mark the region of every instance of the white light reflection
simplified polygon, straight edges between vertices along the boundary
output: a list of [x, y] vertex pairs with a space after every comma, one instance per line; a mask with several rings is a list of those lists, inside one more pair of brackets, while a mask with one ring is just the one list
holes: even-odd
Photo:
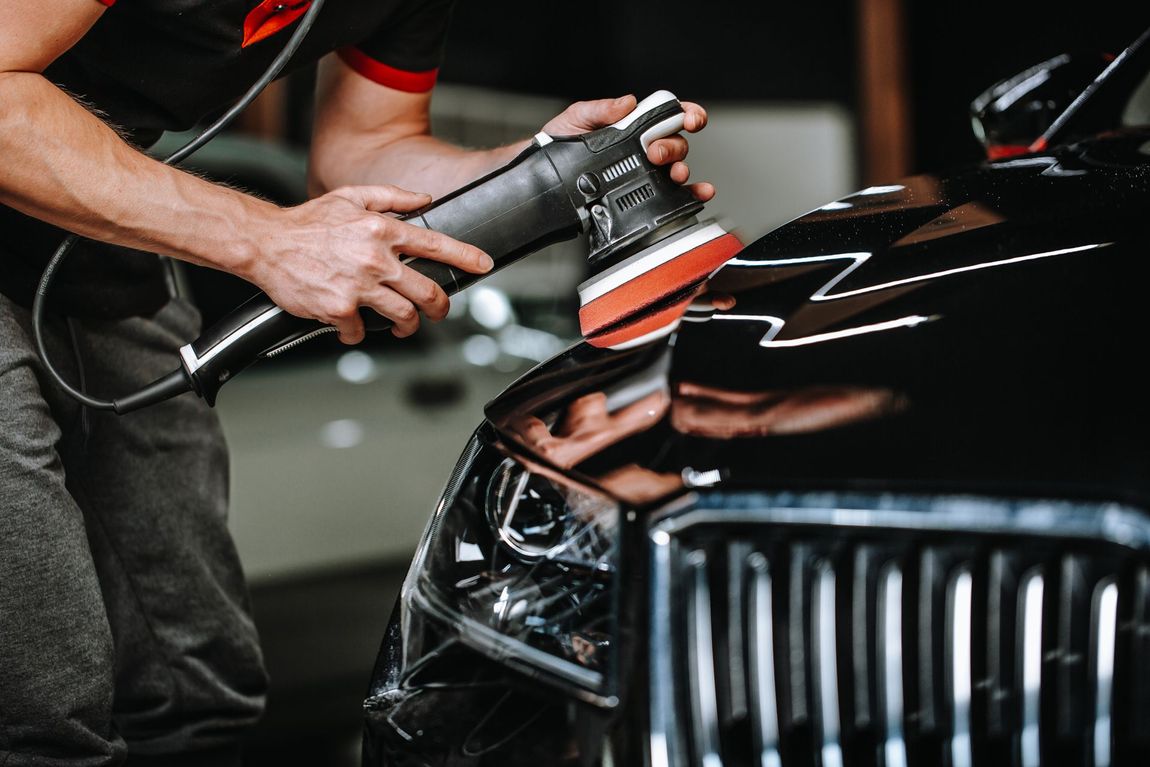
[[886, 194], [901, 191], [906, 188], [904, 185], [896, 184], [889, 185], [871, 186], [863, 189], [850, 196], [866, 196]]
[[874, 255], [869, 252], [857, 252], [796, 258], [755, 261], [735, 258], [727, 262], [727, 266], [761, 267], [788, 266], [842, 260], [850, 262], [844, 269], [809, 297], [811, 301], [832, 300], [856, 296], [902, 286], [975, 271], [1085, 251], [1110, 246], [1112, 242], [1105, 242], [1061, 249], [963, 266], [891, 281], [867, 287], [830, 294], [831, 290]]
[[500, 347], [496, 340], [486, 335], [473, 335], [465, 340], [461, 346], [461, 354], [467, 362], [478, 367], [485, 367], [490, 366], [496, 362], [500, 355]]
[[509, 587], [504, 587], [496, 601], [493, 603], [492, 608], [494, 614], [496, 618], [502, 618], [510, 602], [510, 598]]
[[828, 297], [827, 293], [850, 274], [872, 257], [873, 253], [869, 252], [849, 252], [847, 253], [783, 259], [752, 260], [735, 257], [729, 260], [726, 266], [747, 267], [774, 267], [791, 266], [836, 261], [849, 261], [845, 268], [811, 295], [811, 300], [822, 300]]
[[457, 541], [456, 560], [460, 562], [469, 562], [482, 561], [484, 558], [483, 550], [476, 544], [461, 540]]
[[717, 469], [698, 471], [690, 467], [682, 469], [681, 476], [685, 487], [692, 488], [710, 487], [719, 484], [723, 479], [721, 470]]
[[1041, 157], [1027, 157], [1008, 160], [996, 161], [992, 167], [996, 169], [1008, 168], [1025, 167], [1053, 166], [1057, 164], [1057, 160], [1050, 157], [1043, 156]]
[[913, 315], [889, 321], [854, 327], [842, 330], [816, 334], [794, 339], [775, 340], [785, 325], [785, 319], [768, 315], [735, 315], [722, 314], [714, 316], [715, 320], [736, 320], [768, 322], [772, 326], [758, 343], [762, 348], [786, 348], [803, 346], [900, 328], [909, 328], [938, 318], [919, 315]]
[[825, 211], [834, 211], [848, 209], [854, 207], [852, 204], [844, 201], [834, 201], [820, 207], [818, 210]]
[[509, 299], [503, 291], [487, 286], [477, 286], [472, 292], [469, 299], [469, 311], [472, 318], [482, 327], [492, 330], [498, 330], [512, 321], [514, 316], [513, 310]]
[[1023, 654], [1021, 673], [1022, 683], [1022, 711], [1021, 758], [1023, 767], [1040, 767], [1040, 701], [1042, 670], [1042, 610], [1044, 579], [1040, 573], [1034, 573], [1028, 577], [1021, 589], [1022, 597], [1019, 611], [1022, 622], [1021, 639]]
[[1051, 74], [1049, 70], [1043, 69], [1026, 78], [1011, 88], [994, 102], [994, 109], [1001, 112], [1007, 109], [1020, 98], [1050, 79]]
[[502, 329], [498, 335], [498, 344], [504, 353], [536, 362], [542, 362], [559, 353], [565, 346], [564, 341], [552, 333], [516, 324], [510, 324]]
[[336, 364], [337, 373], [342, 380], [355, 384], [363, 384], [368, 383], [376, 379], [378, 375], [377, 367], [371, 356], [361, 351], [354, 350], [346, 352], [340, 356]]
[[365, 434], [364, 426], [358, 421], [351, 419], [339, 419], [327, 423], [322, 427], [320, 437], [322, 443], [327, 447], [335, 449], [345, 449], [355, 447], [363, 441]]

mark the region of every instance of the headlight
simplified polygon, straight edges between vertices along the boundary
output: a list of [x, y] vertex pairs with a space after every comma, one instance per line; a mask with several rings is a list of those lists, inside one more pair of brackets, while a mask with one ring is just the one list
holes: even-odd
[[617, 565], [619, 506], [614, 501], [565, 479], [535, 472], [492, 446], [492, 436], [480, 430], [465, 451], [432, 518], [403, 588], [405, 665], [410, 667], [445, 643], [460, 642], [492, 658], [539, 676], [574, 685], [589, 700], [610, 705], [617, 632]]

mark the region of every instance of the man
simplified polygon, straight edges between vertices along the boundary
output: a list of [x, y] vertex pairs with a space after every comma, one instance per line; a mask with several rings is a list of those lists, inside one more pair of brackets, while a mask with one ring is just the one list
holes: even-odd
[[[224, 764], [238, 763], [237, 741], [262, 710], [265, 681], [239, 564], [226, 529], [226, 455], [213, 413], [193, 397], [181, 397], [128, 417], [83, 411], [49, 383], [33, 347], [28, 313], [34, 284], [65, 229], [99, 241], [70, 258], [55, 290], [46, 343], [65, 376], [104, 397], [133, 390], [170, 369], [177, 348], [197, 332], [195, 311], [168, 293], [153, 253], [219, 268], [252, 281], [289, 312], [335, 325], [346, 344], [363, 338], [358, 307], [369, 307], [391, 319], [398, 337], [415, 332], [421, 312], [438, 321], [447, 313], [448, 299], [438, 286], [400, 263], [400, 254], [439, 260], [475, 273], [490, 269], [490, 258], [475, 248], [401, 222], [389, 214], [408, 211], [507, 162], [526, 144], [487, 151], [461, 151], [428, 136], [428, 106], [449, 17], [451, 0], [328, 0], [292, 66], [327, 57], [310, 162], [311, 201], [286, 209], [159, 164], [138, 151], [165, 130], [186, 129], [236, 98], [267, 68], [307, 5], [265, 0], [0, 0], [0, 451], [0, 765]], [[543, 127], [550, 134], [578, 133], [612, 123], [636, 104], [627, 98], [577, 103]], [[650, 156], [686, 184], [686, 139], [674, 137], [651, 144]], [[689, 104], [686, 130], [702, 129], [706, 114]], [[714, 191], [702, 183], [692, 188], [704, 200]]]

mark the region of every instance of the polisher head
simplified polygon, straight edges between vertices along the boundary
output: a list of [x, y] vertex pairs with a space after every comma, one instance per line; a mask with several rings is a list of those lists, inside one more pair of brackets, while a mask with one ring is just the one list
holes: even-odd
[[580, 301], [579, 319], [582, 335], [592, 344], [599, 347], [624, 348], [648, 341], [673, 331], [703, 282], [744, 247], [738, 238], [714, 221], [703, 221], [681, 229], [623, 259], [578, 286]]

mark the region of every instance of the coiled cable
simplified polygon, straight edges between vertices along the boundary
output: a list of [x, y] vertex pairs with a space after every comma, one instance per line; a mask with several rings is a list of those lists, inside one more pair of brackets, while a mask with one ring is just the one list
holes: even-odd
[[[267, 86], [276, 79], [298, 49], [317, 17], [326, 0], [313, 0], [298, 26], [279, 53], [253, 85], [223, 114], [193, 138], [161, 161], [165, 166], [178, 164], [208, 143], [242, 113]], [[66, 393], [87, 407], [99, 410], [117, 410], [116, 401], [93, 398], [80, 389], [76, 389], [65, 380], [51, 363], [46, 347], [43, 326], [46, 309], [46, 299], [53, 279], [61, 264], [82, 237], [71, 234], [61, 242], [48, 263], [40, 280], [33, 300], [32, 313], [33, 334], [42, 363], [52, 380]], [[182, 375], [175, 373], [172, 379], [173, 387], [183, 385]]]

